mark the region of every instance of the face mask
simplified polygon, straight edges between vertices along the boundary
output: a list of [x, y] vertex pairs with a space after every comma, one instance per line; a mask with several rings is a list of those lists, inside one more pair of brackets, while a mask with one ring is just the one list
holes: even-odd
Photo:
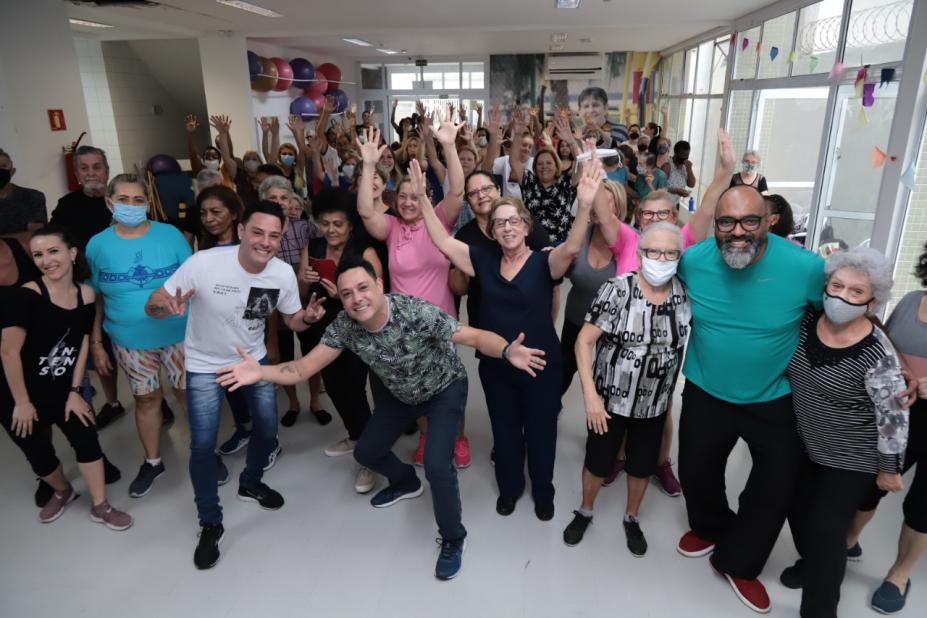
[[748, 173], [750, 173], [755, 172], [758, 166], [754, 164], [743, 163], [742, 166], [742, 171]]
[[253, 160], [249, 160], [244, 162], [244, 167], [246, 171], [251, 174], [255, 174], [260, 165], [258, 161]]
[[147, 206], [137, 206], [118, 203], [113, 203], [113, 219], [118, 223], [127, 227], [136, 227], [147, 221]]
[[354, 173], [355, 169], [355, 165], [348, 164], [342, 166], [342, 175], [348, 178], [353, 178]]
[[675, 156], [673, 158], [674, 162], [678, 165], [683, 165], [687, 159], [687, 157], [683, 157]]
[[280, 156], [280, 160], [284, 165], [291, 166], [295, 163], [295, 156], [291, 154], [284, 154]]
[[205, 160], [204, 163], [205, 168], [216, 172], [219, 168], [220, 162], [219, 160]]
[[637, 175], [646, 175], [648, 169], [644, 166], [638, 165], [637, 168]]
[[658, 154], [662, 155], [668, 153], [669, 149], [668, 145], [662, 144], [658, 146], [656, 150]]
[[847, 323], [866, 314], [870, 300], [859, 304], [851, 303], [838, 296], [834, 296], [824, 292], [823, 304], [825, 313], [830, 321], [838, 325]]
[[631, 132], [628, 137], [631, 141], [639, 139], [640, 135], [638, 132]]
[[677, 271], [678, 261], [665, 261], [648, 258], [641, 256], [641, 273], [648, 283], [655, 286], [661, 286], [671, 279]]
[[479, 147], [483, 148], [487, 146], [488, 145], [488, 141], [486, 137], [481, 135], [478, 139], [477, 143]]
[[9, 183], [11, 179], [11, 170], [5, 169], [0, 169], [0, 190], [4, 189]]

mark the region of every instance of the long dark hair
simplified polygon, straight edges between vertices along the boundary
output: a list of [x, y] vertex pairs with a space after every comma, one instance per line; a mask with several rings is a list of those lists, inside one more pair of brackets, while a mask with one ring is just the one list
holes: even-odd
[[82, 282], [90, 277], [90, 269], [82, 252], [74, 237], [68, 229], [62, 226], [55, 224], [48, 224], [32, 232], [30, 240], [38, 237], [49, 236], [58, 236], [69, 249], [76, 249], [77, 253], [72, 270], [72, 276], [75, 284]]
[[783, 196], [776, 194], [771, 194], [764, 197], [770, 215], [778, 215], [779, 219], [777, 223], [771, 227], [769, 231], [781, 237], [788, 238], [792, 232], [794, 227], [794, 218], [792, 209], [789, 203]]
[[[221, 202], [231, 215], [232, 221], [232, 235], [233, 245], [239, 242], [237, 227], [242, 220], [243, 208], [241, 201], [235, 191], [223, 185], [217, 185], [205, 189], [198, 194], [196, 202], [198, 212], [202, 214], [203, 202], [208, 199], [215, 199]], [[199, 249], [208, 249], [217, 246], [218, 239], [206, 231], [198, 220], [195, 224], [201, 231], [199, 238]]]

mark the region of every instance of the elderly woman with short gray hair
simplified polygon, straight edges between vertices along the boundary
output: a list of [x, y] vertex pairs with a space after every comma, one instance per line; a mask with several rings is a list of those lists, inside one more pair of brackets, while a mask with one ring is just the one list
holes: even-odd
[[807, 456], [788, 519], [801, 559], [782, 573], [780, 580], [789, 588], [802, 588], [801, 616], [836, 616], [846, 561], [846, 536], [856, 511], [876, 485], [883, 490], [901, 491], [901, 477], [908, 432], [908, 413], [902, 396], [906, 386], [898, 356], [886, 333], [869, 318], [889, 299], [892, 285], [892, 264], [876, 250], [858, 247], [832, 256], [825, 266], [826, 284], [823, 299], [823, 312], [810, 308], [802, 320], [798, 347], [788, 367], [798, 429]]

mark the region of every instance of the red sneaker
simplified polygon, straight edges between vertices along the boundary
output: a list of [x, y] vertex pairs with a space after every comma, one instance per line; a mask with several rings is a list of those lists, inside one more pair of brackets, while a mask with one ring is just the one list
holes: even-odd
[[625, 460], [621, 459], [616, 459], [614, 466], [611, 473], [603, 480], [603, 486], [607, 487], [613, 484], [625, 467]]
[[658, 466], [654, 475], [658, 481], [657, 485], [665, 494], [671, 497], [679, 497], [682, 493], [682, 489], [678, 480], [673, 471], [671, 462], [668, 458], [664, 463]]
[[754, 611], [760, 613], [769, 613], [771, 609], [771, 603], [764, 585], [757, 579], [742, 579], [724, 573], [715, 567], [713, 559], [709, 559], [712, 567], [717, 573], [726, 579], [741, 602]]
[[687, 557], [694, 558], [701, 557], [709, 554], [714, 550], [715, 544], [699, 537], [690, 529], [681, 537], [677, 545], [677, 551], [681, 554]]
[[419, 442], [413, 454], [413, 464], [420, 467], [424, 465], [424, 454], [426, 438], [426, 433], [420, 433], [419, 438]]
[[454, 464], [456, 468], [461, 469], [469, 467], [471, 463], [471, 457], [468, 438], [464, 436], [459, 436], [456, 440], [453, 453]]

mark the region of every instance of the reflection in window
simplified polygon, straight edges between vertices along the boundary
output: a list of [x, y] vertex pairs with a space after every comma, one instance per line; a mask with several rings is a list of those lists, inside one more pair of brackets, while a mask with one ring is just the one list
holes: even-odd
[[837, 41], [833, 36], [832, 26], [822, 26], [822, 24], [833, 24], [836, 19], [837, 34], [839, 37], [839, 28], [843, 7], [843, 0], [825, 0], [804, 8], [799, 12], [798, 30], [796, 44], [797, 57], [792, 70], [792, 75], [800, 75], [822, 73], [828, 73], [831, 69], [835, 60]]

